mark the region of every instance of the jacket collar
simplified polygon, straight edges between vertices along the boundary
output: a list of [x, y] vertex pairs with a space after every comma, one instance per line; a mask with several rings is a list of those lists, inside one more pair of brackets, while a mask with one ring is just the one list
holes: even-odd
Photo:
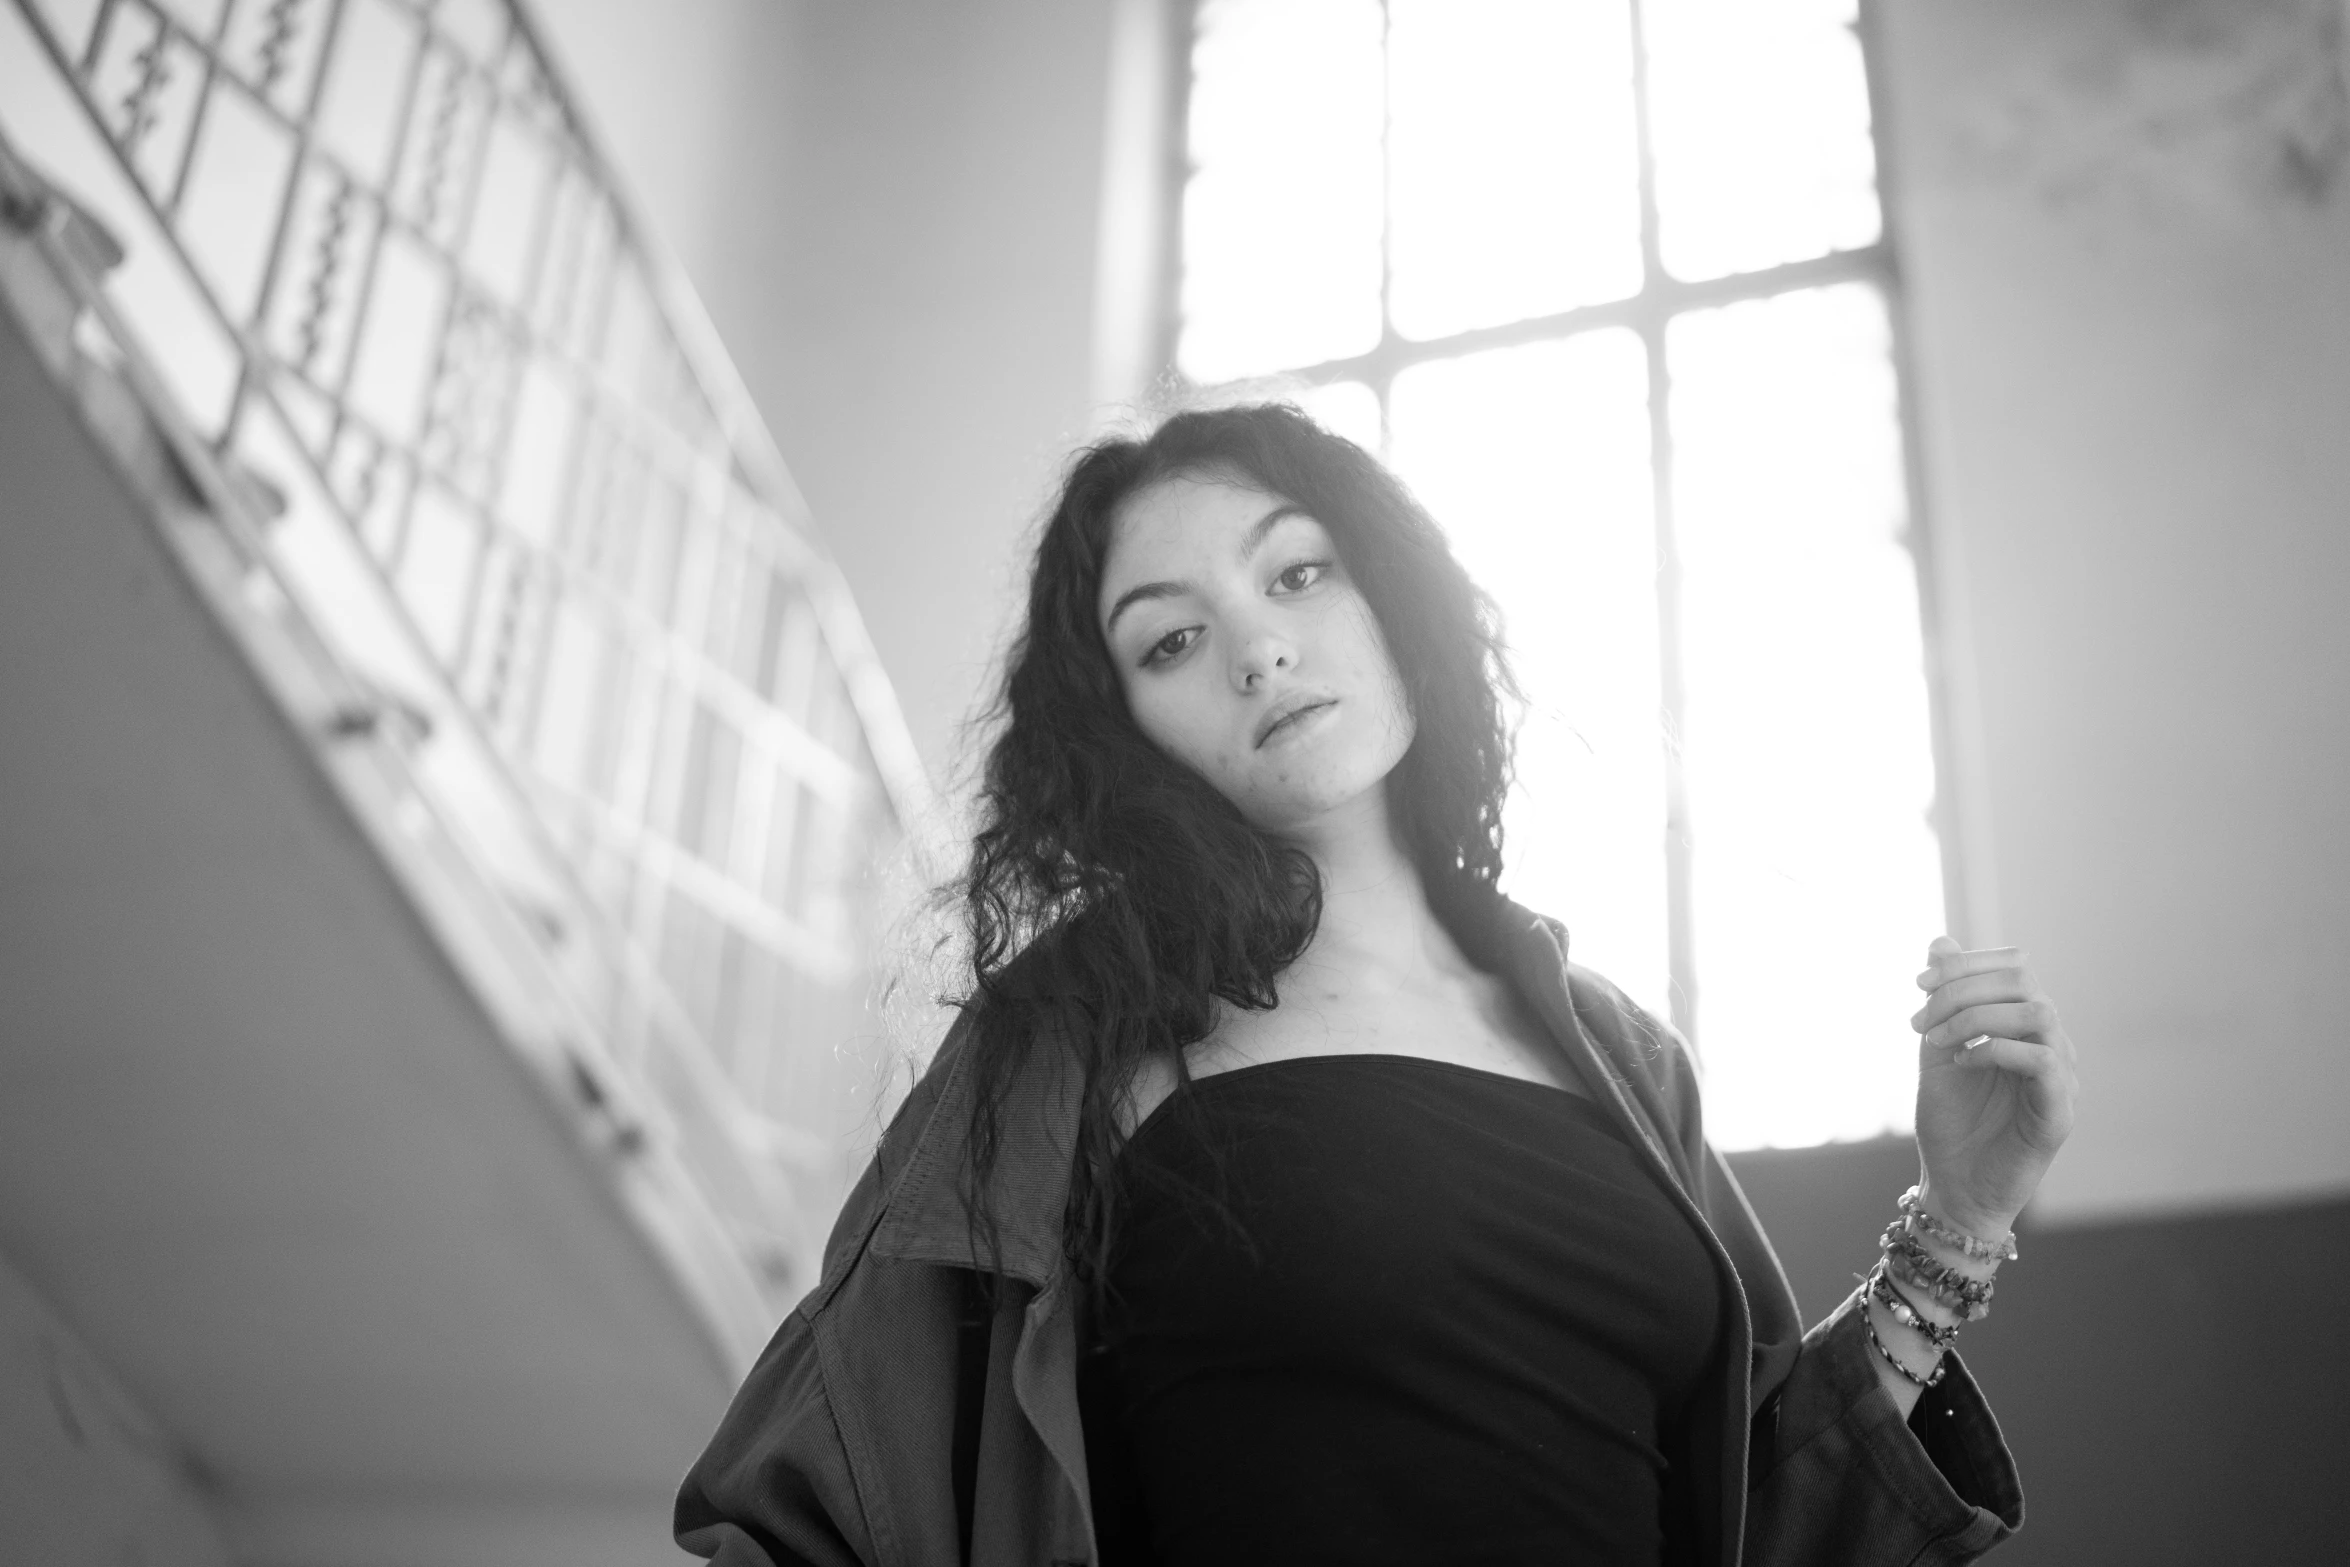
[[[1042, 1289], [1062, 1265], [1062, 1228], [1083, 1088], [1083, 1069], [1064, 1039], [1038, 1039], [1000, 1104], [998, 1157], [989, 1193], [1004, 1273]], [[970, 1076], [965, 1023], [950, 1033], [883, 1146], [881, 1168], [898, 1167], [868, 1247], [877, 1256], [967, 1268], [987, 1266], [974, 1249], [964, 1177], [975, 1091]], [[1517, 986], [1547, 1027], [1553, 1043], [1625, 1132], [1646, 1145], [1672, 1170], [1656, 1128], [1626, 1088], [1626, 1080], [1577, 1013], [1571, 996], [1565, 927], [1505, 899], [1495, 923], [1494, 967]]]

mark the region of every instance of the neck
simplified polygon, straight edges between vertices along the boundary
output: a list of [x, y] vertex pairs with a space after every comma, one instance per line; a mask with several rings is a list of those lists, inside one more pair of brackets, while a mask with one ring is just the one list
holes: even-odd
[[1397, 833], [1382, 790], [1365, 797], [1364, 809], [1318, 825], [1311, 837], [1300, 839], [1320, 870], [1324, 897], [1316, 936], [1294, 967], [1347, 975], [1351, 983], [1390, 984], [1464, 966], [1465, 960], [1431, 908], [1422, 879]]

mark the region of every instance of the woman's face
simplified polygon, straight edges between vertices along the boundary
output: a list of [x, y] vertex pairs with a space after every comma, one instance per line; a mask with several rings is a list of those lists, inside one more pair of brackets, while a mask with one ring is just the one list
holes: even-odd
[[1382, 782], [1409, 747], [1415, 729], [1403, 686], [1372, 610], [1347, 574], [1325, 527], [1295, 504], [1238, 479], [1178, 477], [1137, 492], [1116, 513], [1097, 609], [1131, 712], [1144, 734], [1165, 753], [1193, 768], [1263, 830], [1293, 835], [1350, 808], [1383, 810]]

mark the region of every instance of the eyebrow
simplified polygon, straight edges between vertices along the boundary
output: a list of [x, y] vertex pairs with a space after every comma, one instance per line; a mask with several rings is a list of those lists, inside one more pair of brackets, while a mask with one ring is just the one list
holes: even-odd
[[[1123, 593], [1113, 605], [1104, 623], [1105, 638], [1111, 633], [1123, 612], [1135, 603], [1178, 596], [1190, 590], [1190, 584], [1180, 581], [1157, 581], [1136, 586]], [[1253, 524], [1242, 537], [1236, 557], [1243, 562], [1252, 557], [1273, 529], [1287, 518], [1307, 516], [1306, 508], [1291, 502], [1282, 502], [1271, 508]]]

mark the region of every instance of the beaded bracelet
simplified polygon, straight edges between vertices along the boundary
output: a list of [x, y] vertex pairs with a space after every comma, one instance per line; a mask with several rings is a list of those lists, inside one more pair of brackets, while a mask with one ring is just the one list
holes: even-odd
[[1881, 1258], [1866, 1280], [1870, 1293], [1884, 1305], [1895, 1320], [1928, 1338], [1938, 1350], [1950, 1348], [1958, 1337], [1960, 1326], [1942, 1324], [1925, 1317], [1901, 1292], [1888, 1274], [1885, 1259]]
[[1914, 1185], [1898, 1198], [1899, 1209], [1925, 1231], [1958, 1251], [1969, 1260], [1992, 1263], [2019, 1259], [2013, 1231], [2008, 1232], [1997, 1242], [1987, 1242], [1957, 1229], [1931, 1213], [1923, 1206], [1920, 1188]]
[[1956, 1302], [1935, 1287], [1931, 1280], [1918, 1277], [1918, 1270], [1905, 1253], [1888, 1251], [1885, 1255], [1885, 1276], [1919, 1294], [1929, 1294], [1958, 1315], [1959, 1323], [1973, 1323], [1990, 1315], [1990, 1302]]
[[1862, 1314], [1864, 1327], [1868, 1340], [1877, 1353], [1902, 1376], [1922, 1390], [1934, 1388], [1943, 1378], [1948, 1368], [1948, 1361], [1939, 1359], [1931, 1375], [1921, 1376], [1912, 1370], [1883, 1344], [1876, 1331], [1873, 1320], [1864, 1307]]
[[1961, 1322], [1970, 1322], [1988, 1314], [1991, 1291], [1986, 1280], [1980, 1292], [1968, 1287], [1978, 1283], [1944, 1269], [1911, 1238], [1904, 1237], [1888, 1246], [1884, 1254], [1891, 1276], [1914, 1291], [1929, 1293], [1959, 1316]]
[[1910, 1228], [1906, 1219], [1894, 1219], [1880, 1235], [1881, 1248], [1896, 1249], [1912, 1262], [1915, 1271], [1930, 1280], [1950, 1280], [1950, 1291], [1964, 1294], [1972, 1286], [1975, 1293], [1987, 1296], [1995, 1281], [1989, 1278], [1977, 1279], [1959, 1270], [1936, 1255], [1921, 1242]]
[[1929, 1291], [1959, 1312], [1963, 1321], [1985, 1314], [1994, 1289], [1992, 1280], [1970, 1278], [1940, 1261], [1909, 1231], [1907, 1219], [1897, 1219], [1889, 1223], [1879, 1239], [1887, 1254], [1906, 1264], [1904, 1282]]

